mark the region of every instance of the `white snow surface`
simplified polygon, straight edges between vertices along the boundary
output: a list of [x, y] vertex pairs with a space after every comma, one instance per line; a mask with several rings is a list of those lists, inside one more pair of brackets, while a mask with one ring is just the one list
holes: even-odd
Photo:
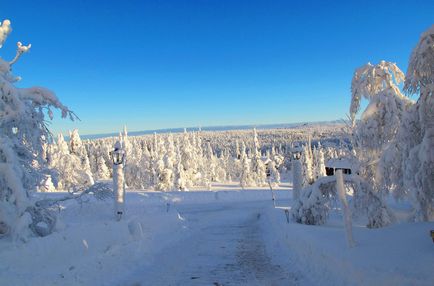
[[[347, 247], [342, 217], [332, 217], [325, 226], [309, 226], [288, 222], [284, 212], [291, 204], [291, 190], [283, 188], [275, 191], [279, 208], [273, 208], [270, 190], [236, 190], [227, 185], [226, 190], [178, 192], [161, 192], [129, 191], [126, 196], [126, 214], [120, 222], [115, 221], [112, 201], [98, 201], [91, 197], [79, 203], [73, 200], [67, 201], [59, 205], [59, 219], [54, 233], [46, 237], [31, 238], [27, 243], [14, 242], [8, 238], [0, 239], [0, 285], [340, 285], [434, 285], [434, 259], [433, 244], [428, 231], [434, 228], [434, 223], [402, 223], [379, 229], [371, 229], [355, 224], [353, 228], [356, 246], [352, 248]], [[51, 198], [65, 195], [61, 193], [40, 193], [36, 196]], [[406, 209], [401, 207], [399, 212], [404, 218]]]

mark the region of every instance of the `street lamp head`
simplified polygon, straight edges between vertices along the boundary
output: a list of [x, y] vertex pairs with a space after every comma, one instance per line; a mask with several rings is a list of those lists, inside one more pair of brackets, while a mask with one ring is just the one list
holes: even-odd
[[125, 153], [119, 141], [118, 140], [115, 144], [114, 149], [111, 153], [112, 160], [114, 165], [118, 165], [123, 164]]
[[293, 148], [292, 148], [291, 152], [292, 154], [292, 158], [295, 160], [299, 160], [301, 157], [302, 152], [302, 148], [298, 145]]

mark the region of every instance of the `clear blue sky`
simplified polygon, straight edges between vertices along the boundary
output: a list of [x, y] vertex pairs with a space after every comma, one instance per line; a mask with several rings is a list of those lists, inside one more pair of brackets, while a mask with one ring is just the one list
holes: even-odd
[[350, 100], [350, 83], [354, 69], [370, 61], [375, 63], [383, 59], [395, 62], [405, 71], [410, 53], [421, 33], [434, 23], [434, 1], [239, 1], [235, 0], [159, 1], [3, 1], [0, 5], [0, 19], [11, 19], [14, 30], [0, 52], [2, 58], [13, 58], [16, 40], [32, 44], [32, 50], [15, 65], [14, 73], [23, 77], [20, 86], [43, 85], [55, 91], [62, 102], [76, 112], [82, 121], [74, 123], [56, 117], [50, 129], [55, 133], [78, 127], [81, 134], [116, 132], [126, 123], [130, 131], [173, 127], [281, 123], [327, 120], [345, 118]]

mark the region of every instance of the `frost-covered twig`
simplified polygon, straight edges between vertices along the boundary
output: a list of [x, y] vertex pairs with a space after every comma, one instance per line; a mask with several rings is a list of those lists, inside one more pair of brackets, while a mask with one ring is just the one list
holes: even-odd
[[9, 62], [10, 67], [11, 66], [18, 61], [22, 54], [26, 53], [30, 50], [31, 46], [31, 44], [30, 44], [26, 46], [21, 43], [22, 42], [17, 42], [17, 48], [16, 55], [13, 60]]

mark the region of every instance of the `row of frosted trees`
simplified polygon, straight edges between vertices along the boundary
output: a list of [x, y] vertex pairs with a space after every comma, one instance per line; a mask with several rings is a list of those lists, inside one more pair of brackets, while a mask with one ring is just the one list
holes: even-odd
[[[201, 132], [187, 132], [175, 134], [163, 134], [148, 136], [129, 137], [125, 129], [118, 138], [108, 138], [82, 142], [77, 130], [70, 133], [70, 139], [67, 143], [61, 134], [57, 137], [56, 142], [45, 146], [45, 158], [51, 169], [50, 174], [40, 189], [41, 191], [64, 190], [92, 185], [94, 181], [111, 179], [111, 159], [109, 155], [115, 140], [121, 140], [126, 152], [125, 176], [127, 185], [133, 189], [153, 189], [158, 191], [187, 190], [196, 187], [211, 189], [212, 183], [238, 182], [242, 188], [264, 186], [269, 182], [275, 185], [279, 184], [281, 180], [281, 175], [287, 176], [290, 168], [289, 154], [291, 143], [277, 146], [271, 145], [268, 149], [261, 146], [256, 129], [252, 132], [243, 132], [244, 136], [237, 135], [233, 145], [220, 145], [221, 137], [225, 137], [223, 133], [216, 137], [219, 132], [215, 132], [211, 139], [204, 139]], [[324, 148], [319, 144], [312, 149], [305, 147], [306, 151], [303, 157], [304, 163], [305, 184], [311, 183], [315, 177], [323, 176], [325, 171], [324, 162], [324, 152], [328, 158], [336, 156], [336, 149], [330, 148]]]

